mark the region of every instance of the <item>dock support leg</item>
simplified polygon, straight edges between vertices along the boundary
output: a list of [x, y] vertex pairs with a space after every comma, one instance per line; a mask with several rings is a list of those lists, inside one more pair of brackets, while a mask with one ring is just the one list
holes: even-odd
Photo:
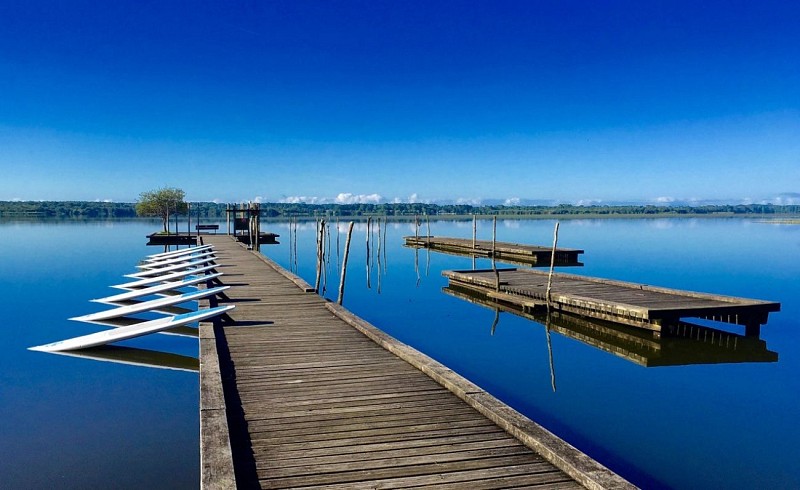
[[745, 336], [750, 337], [760, 337], [761, 325], [762, 324], [753, 322], [754, 323], [748, 323], [745, 327]]

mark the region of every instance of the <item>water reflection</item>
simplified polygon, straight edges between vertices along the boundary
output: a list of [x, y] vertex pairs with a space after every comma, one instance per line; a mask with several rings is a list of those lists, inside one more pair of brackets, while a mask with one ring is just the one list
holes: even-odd
[[199, 372], [199, 360], [194, 357], [165, 352], [137, 348], [107, 345], [75, 351], [47, 352], [54, 354], [93, 360], [143, 367], [194, 372]]
[[[492, 335], [498, 326], [499, 312], [507, 312], [545, 326], [548, 334], [553, 331], [645, 367], [733, 363], [778, 362], [778, 354], [767, 349], [766, 342], [758, 337], [749, 337], [686, 322], [680, 322], [659, 338], [655, 338], [648, 332], [618, 324], [556, 311], [536, 313], [523, 311], [521, 308], [498, 302], [484, 295], [476, 294], [470, 290], [451, 285], [441, 289], [447, 294], [495, 310], [496, 314], [491, 329]], [[552, 383], [555, 391], [555, 377], [552, 366], [552, 349], [548, 342], [551, 365]]]

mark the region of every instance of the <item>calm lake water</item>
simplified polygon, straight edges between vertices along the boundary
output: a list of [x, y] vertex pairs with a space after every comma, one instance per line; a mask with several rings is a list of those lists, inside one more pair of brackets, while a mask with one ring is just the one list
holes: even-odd
[[[412, 223], [390, 223], [378, 257], [378, 232], [373, 222], [368, 270], [365, 223], [357, 223], [353, 234], [344, 305], [393, 336], [444, 363], [643, 488], [799, 488], [800, 400], [800, 337], [797, 330], [800, 311], [800, 226], [768, 224], [744, 219], [639, 219], [631, 220], [562, 220], [559, 246], [584, 249], [583, 266], [560, 271], [698, 291], [779, 301], [782, 307], [761, 330], [766, 350], [777, 353], [778, 361], [647, 367], [552, 330], [549, 346], [543, 325], [509, 313], [501, 313], [495, 326], [495, 310], [441, 292], [447, 284], [440, 271], [472, 268], [472, 259], [403, 247], [402, 236], [415, 234]], [[31, 346], [97, 331], [100, 327], [69, 321], [69, 317], [106, 309], [88, 299], [110, 295], [143, 256], [160, 250], [145, 246], [144, 235], [158, 229], [158, 223], [137, 222], [31, 223], [0, 222], [0, 275], [6, 300], [6, 320], [0, 334], [4, 354], [0, 359], [0, 487], [119, 488], [195, 488], [199, 485], [198, 414], [198, 378], [195, 372], [106, 362], [28, 351]], [[261, 251], [313, 284], [315, 276], [314, 221], [293, 226], [284, 222], [265, 223], [264, 228], [280, 234], [281, 245], [265, 246]], [[499, 220], [497, 240], [551, 245], [553, 221]], [[185, 357], [197, 357], [196, 338], [155, 335], [125, 342], [126, 346], [175, 354], [170, 365], [186, 366]], [[472, 221], [431, 221], [432, 235], [471, 237]], [[335, 298], [337, 287], [337, 230], [333, 228], [325, 296]], [[491, 221], [479, 221], [478, 238], [491, 239]], [[338, 235], [340, 261], [343, 251], [346, 227], [342, 221]], [[741, 326], [719, 326], [725, 330], [742, 334]], [[492, 267], [488, 260], [480, 259], [477, 267]]]

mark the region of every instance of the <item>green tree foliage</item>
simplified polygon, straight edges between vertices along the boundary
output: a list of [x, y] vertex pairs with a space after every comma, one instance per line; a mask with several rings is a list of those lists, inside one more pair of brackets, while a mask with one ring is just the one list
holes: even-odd
[[166, 187], [151, 191], [146, 191], [141, 193], [135, 207], [137, 215], [142, 216], [153, 216], [161, 218], [165, 232], [168, 232], [168, 225], [170, 216], [174, 213], [179, 214], [184, 214], [188, 212], [188, 204], [184, 201], [185, 193], [182, 189]]

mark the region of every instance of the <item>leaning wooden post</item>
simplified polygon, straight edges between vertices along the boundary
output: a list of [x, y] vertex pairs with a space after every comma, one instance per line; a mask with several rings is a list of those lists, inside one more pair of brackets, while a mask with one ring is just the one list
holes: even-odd
[[344, 254], [342, 264], [340, 280], [338, 294], [337, 302], [340, 306], [342, 304], [344, 292], [346, 275], [346, 270], [349, 253], [350, 242], [354, 223], [352, 220], [349, 224], [346, 240]]
[[559, 222], [557, 221], [554, 228], [554, 237], [553, 246], [551, 254], [551, 261], [546, 292], [546, 296], [548, 311], [550, 306], [551, 300], [551, 290], [552, 278], [554, 269], [557, 243], [558, 237]]

